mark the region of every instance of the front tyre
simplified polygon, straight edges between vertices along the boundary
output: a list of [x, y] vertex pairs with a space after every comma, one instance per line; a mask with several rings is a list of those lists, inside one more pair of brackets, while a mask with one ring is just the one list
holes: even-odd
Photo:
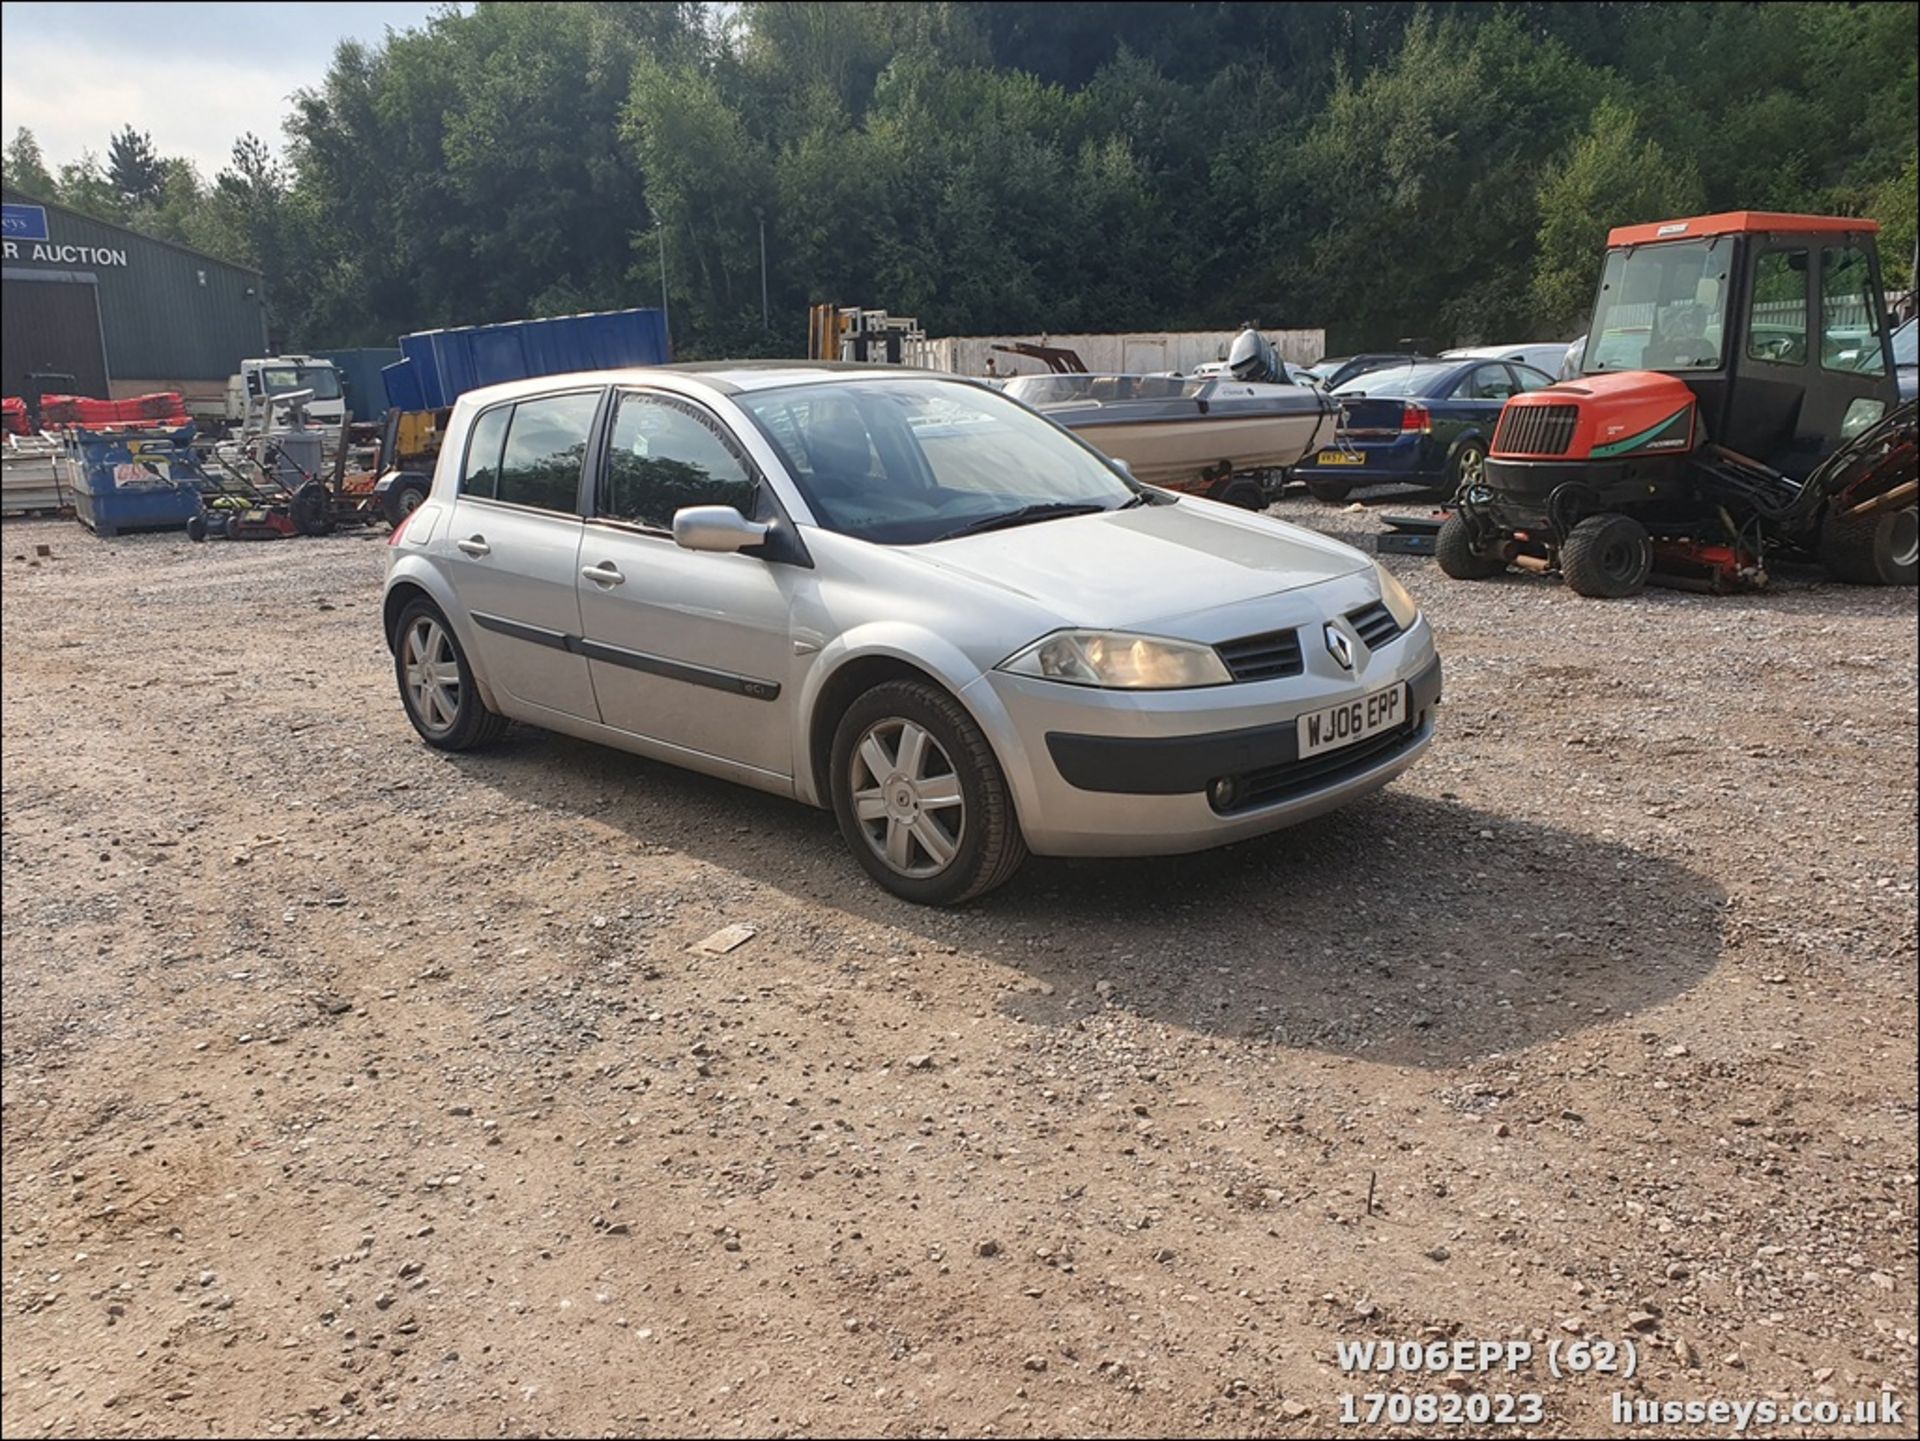
[[853, 701], [836, 728], [830, 759], [830, 786], [839, 829], [856, 860], [882, 886], [903, 899], [926, 905], [957, 905], [997, 887], [1011, 877], [1027, 854], [1005, 777], [982, 731], [950, 694], [928, 682], [901, 680], [881, 684]]
[[1587, 517], [1574, 526], [1560, 549], [1560, 566], [1568, 587], [1578, 594], [1595, 598], [1625, 598], [1643, 591], [1652, 570], [1652, 541], [1644, 525], [1630, 517], [1615, 513], [1604, 513]]
[[1507, 568], [1507, 562], [1497, 554], [1483, 548], [1477, 543], [1473, 529], [1460, 512], [1454, 512], [1442, 524], [1435, 539], [1435, 558], [1442, 572], [1451, 578], [1461, 580], [1483, 580], [1502, 574]]
[[418, 598], [404, 607], [395, 632], [394, 656], [397, 681], [407, 715], [417, 732], [430, 745], [450, 752], [477, 749], [496, 742], [508, 727], [506, 718], [488, 709], [474, 683], [467, 659], [444, 615], [429, 602]]
[[1349, 483], [1309, 480], [1304, 483], [1313, 498], [1324, 503], [1338, 503], [1346, 500], [1354, 487]]
[[1911, 507], [1850, 518], [1830, 511], [1823, 525], [1820, 540], [1820, 559], [1830, 574], [1846, 583], [1860, 585], [1914, 586], [1920, 563], [1920, 513]]

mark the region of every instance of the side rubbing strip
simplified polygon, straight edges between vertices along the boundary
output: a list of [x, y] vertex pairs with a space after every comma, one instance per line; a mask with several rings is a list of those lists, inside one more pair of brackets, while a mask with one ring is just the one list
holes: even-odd
[[674, 680], [767, 701], [777, 699], [781, 688], [779, 684], [633, 651], [592, 640], [574, 638], [572, 647], [592, 660], [624, 667]]
[[562, 650], [597, 661], [758, 700], [773, 701], [780, 695], [781, 684], [651, 655], [477, 611], [470, 614], [480, 628], [534, 644]]
[[536, 644], [562, 650], [576, 650], [571, 637], [562, 632], [554, 631], [474, 610], [470, 615], [481, 628]]

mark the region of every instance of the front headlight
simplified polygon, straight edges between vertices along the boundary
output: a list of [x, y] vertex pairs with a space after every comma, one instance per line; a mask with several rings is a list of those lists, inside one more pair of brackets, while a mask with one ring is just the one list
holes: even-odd
[[1001, 663], [999, 669], [1012, 673], [1080, 685], [1110, 688], [1159, 689], [1198, 687], [1229, 683], [1233, 677], [1211, 647], [1190, 642], [1114, 632], [1071, 630], [1050, 634]]
[[1402, 631], [1409, 629], [1418, 617], [1420, 608], [1411, 593], [1377, 560], [1375, 567], [1381, 586], [1383, 602]]

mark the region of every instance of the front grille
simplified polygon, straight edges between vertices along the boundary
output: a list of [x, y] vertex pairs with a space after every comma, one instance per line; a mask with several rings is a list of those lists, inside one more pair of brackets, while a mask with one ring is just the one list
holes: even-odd
[[1293, 628], [1235, 639], [1214, 647], [1236, 682], [1259, 681], [1301, 674], [1303, 668], [1302, 653], [1297, 633]]
[[1233, 802], [1225, 808], [1215, 807], [1220, 813], [1231, 814], [1292, 799], [1336, 784], [1388, 760], [1415, 740], [1419, 730], [1418, 715], [1391, 731], [1338, 750], [1253, 771], [1235, 778], [1237, 782]]
[[1579, 407], [1568, 405], [1509, 405], [1502, 410], [1491, 450], [1501, 454], [1557, 455], [1566, 453], [1571, 447], [1579, 413]]
[[1347, 613], [1347, 618], [1370, 650], [1377, 650], [1397, 637], [1401, 632], [1400, 626], [1383, 602], [1374, 602], [1357, 610]]

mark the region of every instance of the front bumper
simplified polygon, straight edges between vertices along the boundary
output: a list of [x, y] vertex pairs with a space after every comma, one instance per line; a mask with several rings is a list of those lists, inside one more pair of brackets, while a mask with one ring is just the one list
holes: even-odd
[[[1360, 647], [1354, 672], [1341, 669], [1322, 646], [1304, 646], [1305, 673], [1269, 681], [1174, 692], [1132, 693], [1093, 690], [993, 672], [975, 684], [988, 688], [1011, 733], [1001, 750], [1028, 845], [1035, 853], [1062, 856], [1127, 856], [1192, 852], [1263, 834], [1321, 815], [1385, 785], [1411, 765], [1431, 743], [1441, 691], [1441, 667], [1424, 617], [1376, 652]], [[1353, 746], [1299, 760], [1295, 722], [1300, 715], [1397, 685], [1409, 686], [1408, 719], [1401, 727]], [[1219, 810], [1208, 798], [1208, 784], [1232, 776], [1239, 798]]]

